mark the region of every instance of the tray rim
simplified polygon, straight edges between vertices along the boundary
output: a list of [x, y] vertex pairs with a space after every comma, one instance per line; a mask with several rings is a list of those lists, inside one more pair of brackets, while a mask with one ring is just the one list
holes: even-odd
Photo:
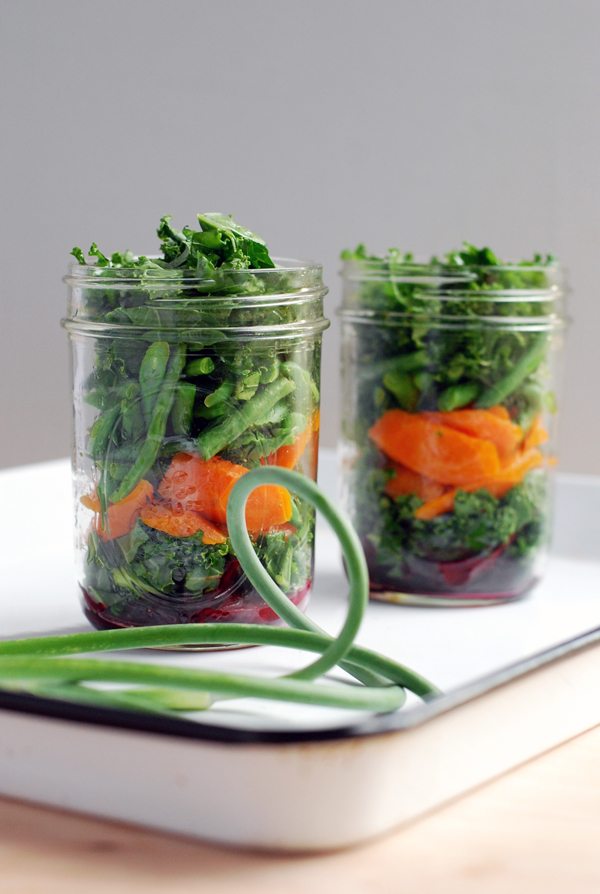
[[405, 732], [428, 722], [436, 717], [563, 659], [592, 647], [600, 643], [600, 626], [500, 669], [489, 675], [479, 678], [408, 711], [369, 716], [363, 721], [342, 726], [312, 730], [253, 730], [124, 709], [115, 709], [42, 697], [0, 689], [0, 710], [112, 729], [136, 731], [175, 738], [241, 746], [254, 745], [279, 745], [316, 744], [340, 740], [361, 739]]

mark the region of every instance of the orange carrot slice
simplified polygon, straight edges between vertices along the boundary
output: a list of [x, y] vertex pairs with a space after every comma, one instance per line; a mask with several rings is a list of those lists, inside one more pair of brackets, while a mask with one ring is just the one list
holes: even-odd
[[94, 523], [94, 528], [101, 538], [106, 541], [126, 535], [134, 526], [136, 521], [146, 503], [153, 495], [153, 486], [146, 480], [142, 479], [126, 498], [116, 503], [109, 504], [105, 518], [105, 527], [102, 526], [101, 509], [100, 501], [96, 494], [81, 496], [81, 503], [87, 508], [91, 509], [97, 514]]
[[500, 418], [511, 422], [511, 417], [506, 407], [502, 405], [496, 405], [491, 407], [487, 408], [487, 412]]
[[525, 450], [536, 447], [547, 441], [549, 436], [548, 433], [541, 423], [541, 416], [538, 414], [535, 418], [529, 430], [526, 435], [523, 443], [523, 447]]
[[503, 466], [498, 474], [492, 478], [478, 482], [464, 489], [471, 491], [482, 488], [488, 489], [494, 496], [503, 497], [511, 488], [520, 483], [527, 472], [542, 465], [544, 459], [542, 453], [534, 448], [522, 450], [508, 463]]
[[[504, 497], [508, 491], [522, 481], [525, 474], [543, 463], [543, 457], [539, 450], [531, 449], [522, 451], [509, 463], [504, 466], [496, 476], [463, 486], [461, 489], [467, 492], [474, 492], [481, 489], [486, 489], [494, 496], [498, 498]], [[457, 490], [454, 489], [435, 499], [431, 499], [415, 510], [414, 517], [424, 520], [429, 520], [441, 514], [452, 511]]]
[[370, 429], [370, 437], [387, 456], [418, 473], [443, 484], [463, 486], [479, 479], [493, 477], [500, 469], [498, 451], [493, 443], [436, 423], [424, 418], [422, 414], [410, 414], [395, 408], [386, 412]]
[[455, 488], [438, 497], [426, 502], [414, 512], [414, 516], [418, 519], [423, 520], [430, 520], [439, 515], [452, 511], [454, 507], [454, 501], [457, 491]]
[[184, 507], [180, 504], [173, 504], [161, 502], [152, 502], [142, 508], [140, 517], [144, 524], [152, 528], [166, 533], [174, 537], [182, 538], [191, 536], [199, 531], [203, 532], [202, 543], [208, 545], [221, 544], [226, 542], [227, 538], [218, 527], [198, 513]]
[[426, 502], [441, 496], [446, 488], [440, 483], [425, 477], [398, 463], [391, 463], [395, 475], [388, 480], [384, 489], [384, 493], [394, 499], [401, 495], [415, 494]]
[[[205, 462], [196, 454], [180, 453], [175, 455], [158, 489], [161, 496], [168, 501], [182, 504], [185, 508], [193, 510], [213, 522], [225, 523], [228, 497], [235, 483], [248, 469], [217, 457]], [[263, 485], [252, 492], [246, 504], [246, 525], [251, 532], [260, 532], [290, 520], [292, 513], [291, 497], [285, 488], [274, 485]]]
[[320, 420], [320, 414], [318, 410], [312, 416], [303, 432], [298, 435], [292, 445], [284, 445], [275, 452], [274, 460], [271, 464], [290, 469], [294, 468], [304, 453], [312, 435], [319, 430]]
[[423, 416], [433, 422], [455, 429], [471, 436], [492, 442], [496, 447], [501, 460], [512, 456], [523, 439], [523, 433], [521, 427], [510, 420], [488, 410], [470, 409], [462, 409], [449, 412], [423, 413]]

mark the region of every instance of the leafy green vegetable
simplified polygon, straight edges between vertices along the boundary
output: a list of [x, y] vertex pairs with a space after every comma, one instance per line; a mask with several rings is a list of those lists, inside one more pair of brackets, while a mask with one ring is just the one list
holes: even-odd
[[406, 412], [452, 411], [467, 407], [487, 408], [502, 405], [525, 434], [544, 405], [548, 407], [549, 353], [553, 341], [557, 299], [560, 295], [560, 268], [553, 256], [538, 256], [518, 264], [505, 264], [490, 250], [465, 243], [462, 249], [417, 265], [412, 254], [393, 249], [381, 257], [369, 254], [364, 245], [341, 254], [346, 266], [344, 320], [351, 352], [346, 368], [347, 409], [342, 422], [347, 453], [356, 459], [348, 467], [347, 489], [353, 502], [352, 515], [370, 557], [372, 580], [383, 579], [382, 586], [400, 589], [426, 587], [425, 564], [462, 562], [502, 550], [502, 562], [518, 561], [530, 564], [546, 535], [544, 517], [547, 512], [543, 472], [532, 472], [500, 500], [486, 490], [457, 494], [453, 509], [428, 521], [416, 519], [413, 512], [424, 502], [414, 493], [391, 498], [383, 492], [392, 473], [369, 438], [369, 429], [388, 410], [400, 409]]
[[[104, 528], [113, 506], [127, 499], [142, 478], [152, 483], [155, 493], [176, 452], [197, 453], [207, 461], [218, 455], [248, 469], [272, 460], [279, 447], [292, 443], [308, 424], [319, 403], [319, 343], [292, 338], [264, 337], [274, 327], [305, 325], [306, 307], [284, 297], [306, 286], [302, 270], [276, 268], [262, 239], [224, 215], [212, 213], [198, 215], [199, 229], [176, 230], [169, 215], [163, 217], [157, 230], [162, 252], [161, 258], [135, 257], [128, 251], [105, 255], [93, 243], [89, 262], [79, 247], [71, 253], [86, 268], [78, 317], [103, 326], [103, 336], [95, 341], [94, 368], [83, 386], [83, 401], [100, 411], [89, 432], [87, 447], [92, 462]], [[201, 534], [179, 538], [147, 527], [140, 520], [128, 536], [105, 542], [94, 533], [90, 537], [86, 588], [96, 602], [132, 614], [132, 600], [166, 596], [190, 599], [218, 590], [222, 579], [237, 578], [229, 545], [204, 546]], [[309, 505], [295, 502], [297, 532], [265, 532], [257, 545], [264, 563], [290, 592], [302, 591], [309, 584], [313, 518]], [[246, 327], [260, 331], [258, 339], [237, 334]], [[238, 592], [261, 604], [247, 585]], [[167, 607], [161, 607], [157, 622], [167, 619]], [[264, 295], [258, 302], [244, 300]]]

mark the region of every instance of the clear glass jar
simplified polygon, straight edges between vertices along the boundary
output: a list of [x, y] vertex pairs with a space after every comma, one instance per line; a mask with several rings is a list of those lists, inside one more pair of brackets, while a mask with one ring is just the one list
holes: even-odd
[[342, 351], [343, 398], [341, 451], [344, 502], [363, 543], [369, 567], [372, 597], [390, 602], [438, 605], [481, 605], [518, 598], [539, 578], [550, 534], [551, 474], [556, 462], [556, 428], [561, 357], [566, 323], [564, 313], [565, 271], [555, 262], [497, 267], [464, 267], [396, 262], [389, 260], [347, 260], [343, 266]]
[[[321, 337], [329, 322], [323, 318], [322, 268], [313, 264], [279, 259], [275, 269], [218, 270], [206, 279], [193, 270], [97, 267], [73, 264], [64, 281], [70, 286], [68, 317], [62, 322], [70, 335], [74, 402], [74, 480], [78, 571], [85, 614], [95, 627], [107, 628], [204, 621], [274, 623], [278, 619], [245, 578], [232, 551], [225, 522], [227, 497], [237, 478], [256, 465], [277, 463], [317, 478]], [[313, 508], [282, 488], [270, 485], [257, 489], [249, 499], [246, 518], [256, 548], [271, 576], [300, 608], [308, 602], [313, 566], [314, 518]]]

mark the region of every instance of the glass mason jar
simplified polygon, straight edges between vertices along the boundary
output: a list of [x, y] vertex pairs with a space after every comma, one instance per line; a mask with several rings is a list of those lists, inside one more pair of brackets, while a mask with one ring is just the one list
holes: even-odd
[[[70, 334], [74, 403], [74, 480], [78, 571], [85, 614], [97, 629], [204, 621], [274, 623], [279, 620], [248, 582], [232, 552], [226, 525], [227, 498], [236, 480], [256, 465], [275, 464], [300, 471], [315, 480], [317, 468], [321, 337], [329, 322], [323, 318], [322, 268], [313, 264], [279, 259], [276, 269], [218, 270], [205, 279], [194, 270], [135, 269], [72, 265], [64, 281], [71, 287], [68, 314], [63, 324]], [[255, 547], [268, 572], [295, 604], [303, 608], [308, 601], [313, 569], [314, 512], [311, 506], [279, 486], [267, 485], [254, 491], [248, 501], [246, 519]]]
[[557, 393], [566, 320], [564, 315], [565, 271], [554, 261], [498, 267], [464, 267], [396, 262], [388, 260], [348, 260], [343, 266], [342, 349], [343, 398], [341, 451], [344, 501], [366, 551], [372, 598], [399, 603], [441, 605], [481, 605], [518, 598], [539, 578], [550, 534], [551, 474], [556, 462]]

